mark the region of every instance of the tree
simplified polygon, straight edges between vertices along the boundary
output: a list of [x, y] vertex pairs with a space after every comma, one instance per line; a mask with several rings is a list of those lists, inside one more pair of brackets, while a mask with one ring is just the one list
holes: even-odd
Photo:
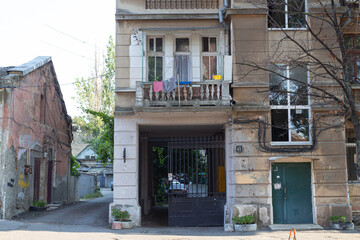
[[95, 137], [99, 135], [103, 124], [100, 117], [90, 114], [86, 114], [86, 108], [96, 112], [101, 112], [109, 115], [113, 115], [114, 109], [115, 71], [115, 45], [112, 37], [110, 36], [108, 41], [106, 53], [102, 61], [99, 61], [97, 52], [95, 52], [95, 60], [92, 75], [88, 78], [79, 78], [75, 80], [76, 96], [72, 99], [75, 99], [80, 109], [85, 115], [77, 116], [74, 118], [74, 122], [81, 126], [86, 131], [93, 135]]
[[100, 118], [103, 124], [103, 127], [101, 132], [97, 137], [92, 140], [92, 145], [97, 155], [97, 160], [105, 165], [109, 163], [113, 163], [114, 155], [114, 117], [112, 116], [107, 115], [106, 113], [93, 111], [88, 109], [86, 113], [90, 114], [93, 116]]
[[[357, 32], [354, 26], [358, 25], [359, 1], [315, 0], [307, 3], [307, 12], [305, 0], [270, 0], [260, 1], [253, 6], [269, 10], [268, 21], [269, 28], [277, 29], [279, 39], [271, 39], [272, 43], [264, 42], [269, 48], [260, 53], [255, 51], [243, 55], [237, 70], [243, 74], [243, 79], [251, 79], [260, 74], [269, 76], [269, 86], [268, 92], [272, 117], [272, 134], [280, 141], [293, 137], [295, 141], [303, 141], [309, 139], [309, 126], [313, 127], [314, 140], [316, 145], [316, 136], [322, 131], [329, 128], [343, 126], [346, 121], [350, 121], [354, 131], [358, 157], [360, 148], [360, 133], [359, 110], [356, 103], [356, 90], [352, 87], [360, 81], [360, 59], [357, 55], [357, 49], [360, 49], [360, 40], [356, 36]], [[261, 145], [263, 150], [297, 152], [310, 150], [314, 147], [292, 148], [273, 148], [266, 146], [265, 139]], [[308, 112], [302, 110], [310, 106], [310, 97], [312, 106], [320, 106], [328, 110], [312, 117]], [[322, 119], [328, 119], [322, 122], [322, 129], [316, 132], [316, 122]], [[290, 118], [291, 118], [283, 122], [282, 117]], [[308, 77], [302, 78], [301, 76], [308, 73]], [[296, 31], [289, 31], [292, 27]], [[350, 32], [354, 35], [346, 35]]]

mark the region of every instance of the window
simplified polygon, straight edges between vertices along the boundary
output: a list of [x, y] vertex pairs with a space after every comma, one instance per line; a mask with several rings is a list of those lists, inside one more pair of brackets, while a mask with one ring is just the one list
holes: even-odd
[[346, 146], [347, 166], [348, 180], [353, 181], [354, 181], [358, 180], [357, 171], [357, 163], [356, 150], [356, 146], [355, 139], [356, 141], [354, 130], [352, 129], [347, 129], [346, 132], [346, 140], [347, 138]]
[[202, 79], [205, 80], [209, 80], [214, 79], [214, 76], [217, 75], [217, 44], [216, 37], [203, 37], [202, 40]]
[[163, 49], [163, 38], [159, 37], [152, 37], [148, 38], [148, 81], [162, 81], [163, 79], [163, 58], [164, 54]]
[[347, 54], [349, 54], [351, 63], [350, 67], [351, 67], [352, 76], [350, 80], [352, 84], [353, 83], [357, 83], [356, 84], [360, 82], [360, 35], [345, 35], [344, 38], [345, 46], [347, 50]]
[[271, 65], [271, 72], [269, 77], [270, 85], [270, 97], [269, 95], [271, 110], [271, 134], [273, 142], [281, 142], [298, 143], [300, 144], [306, 142], [310, 143], [310, 110], [308, 88], [307, 84], [308, 82], [307, 69], [305, 65], [297, 66]]
[[174, 58], [174, 69], [175, 75], [177, 80], [182, 81], [191, 81], [191, 75], [190, 77], [191, 72], [191, 68], [190, 47], [190, 43], [189, 38], [176, 38], [175, 42], [176, 48], [175, 47], [176, 50]]
[[305, 22], [306, 18], [305, 14], [305, 9], [306, 0], [268, 0], [268, 6], [269, 10], [268, 19], [268, 28], [301, 28], [305, 27]]

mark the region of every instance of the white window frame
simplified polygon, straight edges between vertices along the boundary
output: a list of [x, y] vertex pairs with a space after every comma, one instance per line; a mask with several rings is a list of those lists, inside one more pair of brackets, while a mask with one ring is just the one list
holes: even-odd
[[[268, 27], [268, 30], [307, 30], [306, 27], [294, 28], [289, 27], [288, 24], [288, 18], [289, 20], [288, 13], [288, 0], [282, 0], [286, 2], [284, 11], [285, 17], [285, 27], [283, 28], [274, 28]], [[309, 20], [308, 19], [308, 17], [306, 13], [308, 12], [308, 5], [307, 1], [309, 0], [304, 0], [305, 2], [304, 10], [305, 16], [305, 21]], [[268, 25], [269, 27], [269, 22]]]
[[[189, 68], [190, 72], [188, 74], [188, 78], [190, 78], [186, 81], [191, 81], [192, 83], [192, 72], [193, 68], [192, 59], [191, 43], [192, 39], [191, 40], [191, 35], [174, 35], [173, 39], [174, 47], [174, 60], [173, 64], [174, 64], [173, 68], [174, 74], [173, 74], [175, 78], [177, 77], [176, 75], [175, 68], [176, 70], [175, 63], [175, 57], [178, 56], [182, 56], [186, 55], [189, 56], [190, 61], [190, 65]], [[176, 39], [182, 39], [180, 38], [185, 38], [189, 39], [189, 51], [187, 52], [177, 52], [176, 49]], [[176, 80], [177, 82], [177, 79]]]
[[[215, 56], [217, 57], [216, 62], [217, 71], [216, 71], [218, 76], [219, 72], [219, 40], [218, 36], [210, 35], [201, 35], [200, 38], [200, 70], [200, 81], [204, 81], [215, 80], [213, 79], [203, 79], [203, 67], [202, 69], [203, 63], [203, 58], [204, 56], [208, 57]], [[209, 48], [210, 46], [210, 38], [215, 38], [216, 40], [216, 51], [212, 52], [208, 51], [209, 52], [203, 52], [203, 43], [202, 38], [203, 38], [205, 37], [209, 38]]]
[[[270, 118], [271, 116], [271, 110], [276, 109], [282, 109], [287, 110], [288, 118], [288, 141], [274, 141], [271, 139], [270, 145], [275, 145], [273, 146], [280, 145], [312, 145], [312, 134], [311, 136], [312, 129], [311, 118], [312, 120], [311, 109], [310, 94], [306, 97], [308, 97], [308, 105], [291, 105], [291, 93], [287, 92], [287, 104], [285, 105], [270, 105]], [[292, 141], [291, 138], [291, 110], [307, 110], [308, 112], [309, 122], [308, 120], [309, 126], [309, 141]], [[290, 74], [290, 66], [283, 64], [275, 64], [273, 65], [282, 66], [286, 66], [286, 77], [289, 78]], [[288, 92], [290, 88], [290, 84], [291, 80], [287, 79], [286, 78], [287, 86], [287, 90]], [[308, 66], [306, 66], [307, 70], [307, 83], [309, 83], [309, 71]], [[310, 93], [310, 89], [308, 86], [307, 89], [308, 93]], [[272, 133], [271, 136], [272, 138]]]
[[[147, 69], [146, 73], [146, 78], [148, 82], [153, 82], [155, 81], [150, 81], [149, 76], [149, 69], [150, 71], [149, 62], [149, 57], [155, 57], [155, 60], [157, 56], [158, 57], [162, 57], [162, 80], [164, 80], [164, 66], [165, 48], [165, 38], [164, 36], [154, 35], [152, 36], [147, 36], [146, 47], [147, 52], [146, 63]], [[161, 52], [157, 52], [156, 49], [156, 39], [157, 39], [160, 38], [162, 39], [162, 50]], [[154, 39], [154, 50], [156, 51], [150, 51], [150, 39]], [[156, 60], [155, 61], [155, 77], [156, 75]]]

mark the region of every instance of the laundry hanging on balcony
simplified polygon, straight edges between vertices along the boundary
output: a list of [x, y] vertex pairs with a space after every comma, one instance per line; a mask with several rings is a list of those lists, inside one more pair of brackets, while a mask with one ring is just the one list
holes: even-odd
[[164, 80], [164, 89], [165, 93], [169, 93], [176, 89], [176, 82], [174, 77], [171, 78], [166, 80]]
[[154, 92], [158, 92], [162, 91], [163, 87], [163, 82], [161, 81], [155, 81], [153, 85], [154, 87]]

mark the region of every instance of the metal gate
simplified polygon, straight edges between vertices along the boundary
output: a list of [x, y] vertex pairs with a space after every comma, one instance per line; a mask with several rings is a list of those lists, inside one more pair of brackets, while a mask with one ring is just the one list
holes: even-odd
[[169, 159], [168, 164], [168, 226], [216, 226], [223, 225], [224, 217], [225, 193], [225, 164], [224, 141], [222, 137], [209, 137], [205, 138], [184, 138], [176, 139], [168, 143], [168, 155]]

